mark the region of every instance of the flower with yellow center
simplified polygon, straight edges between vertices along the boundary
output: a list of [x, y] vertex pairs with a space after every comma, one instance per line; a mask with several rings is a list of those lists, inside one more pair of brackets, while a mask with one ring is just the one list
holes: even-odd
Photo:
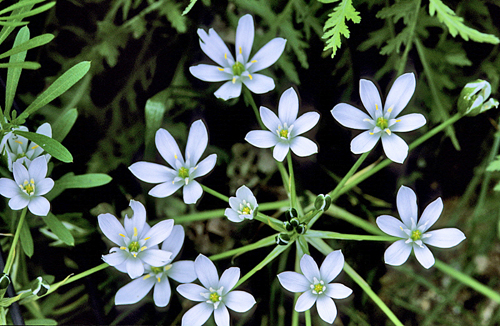
[[379, 139], [381, 139], [384, 151], [388, 158], [397, 163], [403, 163], [408, 153], [408, 146], [403, 139], [393, 133], [396, 132], [407, 132], [420, 128], [426, 123], [426, 119], [422, 114], [414, 113], [398, 117], [400, 113], [406, 106], [410, 100], [414, 92], [416, 83], [414, 73], [406, 73], [397, 78], [389, 92], [383, 108], [379, 92], [374, 83], [368, 80], [360, 79], [360, 94], [361, 100], [368, 114], [356, 108], [349, 104], [343, 103], [337, 104], [331, 111], [334, 118], [342, 125], [346, 127], [365, 131], [354, 138], [351, 143], [351, 151], [356, 154], [364, 153], [369, 151], [375, 146]]
[[181, 283], [193, 282], [197, 277], [194, 268], [194, 261], [181, 261], [171, 262], [177, 256], [183, 245], [185, 234], [181, 225], [175, 225], [172, 230], [171, 234], [163, 242], [161, 250], [172, 254], [170, 260], [169, 258], [163, 266], [152, 266], [148, 264], [144, 265], [145, 274], [132, 281], [118, 290], [115, 297], [115, 304], [120, 305], [136, 303], [146, 296], [153, 287], [153, 298], [156, 306], [161, 307], [167, 306], [170, 300], [171, 294], [171, 288], [169, 278]]
[[136, 177], [145, 182], [152, 183], [160, 183], [149, 191], [149, 195], [160, 198], [169, 196], [182, 187], [183, 189], [183, 199], [186, 204], [193, 204], [200, 198], [203, 192], [201, 185], [194, 179], [205, 175], [211, 171], [215, 165], [217, 156], [213, 153], [198, 163], [208, 144], [208, 132], [202, 120], [196, 120], [191, 126], [188, 136], [184, 159], [175, 140], [167, 130], [163, 129], [158, 130], [155, 138], [156, 146], [161, 155], [172, 168], [167, 167], [159, 164], [147, 162], [136, 162], [129, 167], [130, 170]]
[[247, 312], [256, 302], [252, 295], [243, 291], [231, 291], [238, 281], [240, 277], [240, 269], [236, 267], [232, 267], [226, 270], [219, 279], [216, 267], [210, 259], [200, 254], [196, 259], [194, 263], [195, 272], [202, 286], [192, 283], [179, 285], [176, 290], [186, 298], [200, 303], [186, 312], [182, 318], [182, 326], [200, 326], [206, 322], [213, 312], [217, 326], [229, 325], [229, 313], [227, 308], [239, 312]]
[[433, 255], [427, 245], [443, 248], [448, 248], [457, 245], [465, 239], [465, 235], [459, 230], [455, 228], [448, 228], [431, 231], [427, 231], [438, 219], [443, 209], [443, 204], [441, 198], [436, 199], [426, 207], [418, 221], [417, 216], [418, 212], [416, 196], [412, 189], [401, 185], [397, 195], [397, 206], [401, 221], [392, 216], [384, 215], [378, 217], [376, 222], [380, 229], [389, 235], [401, 238], [392, 244], [386, 251], [384, 255], [384, 259], [387, 264], [397, 266], [402, 265], [408, 258], [413, 250], [417, 259], [423, 267], [428, 269], [434, 264], [435, 260]]
[[10, 198], [9, 205], [12, 210], [19, 210], [26, 207], [35, 215], [42, 216], [46, 216], [50, 210], [50, 203], [43, 195], [49, 192], [54, 186], [54, 181], [50, 178], [46, 178], [47, 170], [47, 162], [45, 156], [40, 156], [32, 161], [28, 169], [20, 162], [13, 162], [13, 174], [14, 180], [3, 178], [0, 179], [0, 194], [5, 197]]
[[144, 206], [139, 201], [131, 200], [130, 203], [133, 213], [132, 217], [125, 216], [124, 225], [121, 224], [116, 217], [108, 213], [99, 215], [98, 220], [99, 226], [106, 237], [119, 246], [110, 249], [110, 253], [102, 256], [103, 260], [110, 265], [115, 267], [119, 270], [128, 273], [131, 278], [135, 278], [142, 275], [145, 269], [144, 265], [161, 266], [170, 262], [173, 253], [158, 249], [158, 244], [166, 239], [171, 233], [173, 226], [173, 220], [165, 220], [158, 223], [150, 228], [146, 222], [146, 212]]
[[226, 100], [240, 96], [242, 85], [244, 85], [252, 92], [258, 94], [266, 93], [274, 89], [275, 85], [273, 79], [257, 72], [268, 67], [278, 60], [285, 48], [286, 40], [282, 38], [274, 38], [265, 45], [250, 59], [250, 54], [252, 49], [254, 37], [254, 24], [252, 16], [248, 14], [241, 17], [238, 23], [236, 34], [235, 47], [236, 51], [234, 57], [218, 34], [212, 28], [207, 32], [202, 29], [198, 29], [198, 34], [200, 38], [200, 46], [203, 52], [220, 66], [201, 64], [193, 66], [189, 69], [193, 76], [207, 82], [215, 82], [226, 81], [215, 93], [216, 97]]
[[328, 323], [333, 323], [337, 314], [337, 310], [333, 299], [343, 299], [347, 297], [352, 293], [351, 289], [339, 283], [330, 283], [342, 270], [344, 263], [344, 257], [341, 251], [337, 250], [327, 255], [320, 268], [311, 256], [304, 254], [300, 261], [300, 267], [302, 274], [295, 272], [285, 272], [278, 274], [278, 278], [282, 286], [289, 291], [297, 293], [303, 292], [297, 300], [295, 307], [295, 311], [302, 312], [308, 310], [316, 303], [319, 316]]
[[245, 186], [242, 186], [236, 190], [236, 197], [230, 197], [229, 202], [230, 208], [226, 208], [224, 215], [232, 222], [240, 222], [246, 219], [253, 219], [257, 211], [258, 205], [255, 197], [249, 188]]

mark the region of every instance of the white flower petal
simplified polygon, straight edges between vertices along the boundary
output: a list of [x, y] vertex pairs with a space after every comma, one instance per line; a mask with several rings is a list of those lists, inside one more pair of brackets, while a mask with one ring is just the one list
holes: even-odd
[[185, 233], [183, 227], [180, 225], [175, 225], [172, 229], [170, 234], [165, 240], [162, 244], [162, 245], [161, 249], [172, 253], [172, 259], [176, 257], [181, 249], [183, 245], [185, 237]]
[[115, 305], [133, 304], [136, 303], [146, 296], [151, 289], [155, 283], [154, 278], [147, 278], [139, 277], [122, 287], [118, 290], [115, 296]]
[[355, 137], [351, 142], [350, 146], [351, 150], [354, 154], [359, 154], [367, 152], [371, 150], [375, 146], [381, 136], [378, 134], [370, 134], [370, 130], [366, 130], [368, 131], [363, 132]]
[[236, 190], [236, 197], [242, 200], [250, 201], [253, 198], [255, 198], [251, 190], [245, 185], [243, 185]]
[[376, 117], [375, 112], [378, 111], [382, 113], [383, 108], [382, 105], [379, 90], [372, 81], [364, 79], [360, 79], [359, 87], [361, 100], [365, 108], [368, 112], [371, 117], [375, 119]]
[[311, 291], [307, 291], [305, 292], [299, 296], [295, 305], [295, 310], [298, 312], [302, 312], [310, 309], [314, 304], [315, 303], [318, 296], [313, 294], [312, 293]]
[[102, 258], [105, 262], [111, 266], [116, 266], [126, 262], [126, 261], [129, 256], [130, 255], [126, 252], [117, 248], [114, 248], [119, 250], [112, 252], [113, 248], [109, 251], [112, 253], [105, 255], [103, 255]]
[[18, 195], [12, 197], [9, 201], [9, 207], [13, 210], [19, 210], [24, 208], [29, 205], [30, 199], [27, 195], [22, 194], [18, 194]]
[[346, 298], [351, 295], [353, 291], [351, 289], [344, 285], [339, 283], [332, 283], [327, 285], [327, 290], [325, 291], [325, 295], [335, 299], [342, 299]]
[[221, 276], [217, 287], [218, 288], [224, 287], [222, 294], [224, 295], [234, 287], [238, 281], [240, 277], [240, 269], [237, 267], [232, 267], [227, 269], [226, 269]]
[[263, 123], [270, 131], [274, 131], [277, 130], [280, 123], [280, 121], [278, 117], [274, 112], [269, 109], [265, 107], [261, 106], [259, 110], [261, 118]]
[[30, 176], [30, 180], [32, 178], [35, 182], [35, 184], [42, 180], [46, 177], [47, 173], [47, 162], [44, 156], [40, 156], [32, 161], [28, 169], [28, 172]]
[[175, 140], [171, 134], [166, 130], [161, 128], [156, 132], [155, 139], [156, 146], [160, 154], [172, 167], [176, 167], [176, 161], [178, 160], [183, 164], [184, 160], [180, 150]]
[[161, 278], [161, 282], [156, 282], [154, 289], [153, 298], [156, 306], [160, 307], [164, 307], [168, 305], [171, 297], [171, 289], [169, 281], [167, 277]]
[[416, 82], [415, 77], [413, 73], [406, 73], [397, 78], [390, 90], [387, 96], [385, 104], [385, 112], [391, 108], [392, 108], [392, 113], [391, 111], [390, 118], [398, 116], [400, 112], [404, 109], [413, 95], [416, 86]]
[[200, 294], [209, 292], [208, 290], [201, 286], [197, 284], [190, 283], [188, 284], [182, 284], [177, 287], [177, 291], [184, 297], [189, 300], [199, 302], [204, 301], [207, 299]]
[[251, 72], [259, 71], [268, 67], [276, 62], [279, 58], [283, 52], [286, 44], [286, 40], [282, 38], [274, 38], [265, 45], [252, 57], [252, 61], [256, 61], [247, 69]]
[[[397, 194], [396, 202], [399, 215], [401, 219], [407, 228], [411, 228], [412, 224], [412, 219], [416, 224], [418, 215], [417, 199], [414, 191], [410, 188], [405, 186], [401, 186]], [[390, 233], [383, 230], [385, 232], [391, 235], [395, 235]]]
[[20, 194], [20, 189], [16, 182], [13, 180], [5, 178], [0, 178], [0, 195], [1, 195], [7, 198], [11, 198]]
[[111, 214], [107, 213], [105, 214], [100, 214], [98, 217], [98, 223], [101, 230], [106, 237], [116, 244], [120, 246], [124, 246], [125, 245], [124, 241], [124, 237], [123, 237], [118, 234], [126, 235], [125, 229], [123, 227], [116, 217]]
[[13, 163], [13, 173], [14, 179], [17, 184], [23, 184], [24, 181], [30, 179], [30, 176], [27, 169], [26, 169], [24, 165], [16, 161], [16, 162]]
[[203, 193], [203, 190], [201, 186], [197, 181], [191, 180], [188, 184], [183, 187], [183, 201], [187, 204], [195, 204], [198, 199], [200, 198]]
[[196, 167], [194, 172], [192, 173], [191, 178], [195, 178], [203, 176], [210, 172], [214, 167], [216, 163], [217, 159], [217, 155], [215, 154], [211, 154], [200, 162]]
[[326, 283], [330, 283], [342, 270], [344, 265], [344, 257], [341, 250], [336, 250], [327, 255], [322, 264], [320, 268], [320, 279]]
[[174, 222], [172, 218], [167, 220], [163, 220], [156, 224], [148, 230], [143, 237], [143, 239], [147, 239], [146, 245], [150, 247], [159, 243], [163, 241], [171, 234], [173, 228]]
[[50, 209], [50, 204], [48, 200], [44, 197], [40, 197], [36, 196], [32, 197], [30, 201], [29, 200], [28, 208], [31, 213], [38, 216], [45, 216], [49, 213]]
[[385, 263], [390, 265], [397, 266], [401, 265], [406, 262], [410, 254], [412, 249], [412, 245], [404, 243], [407, 240], [398, 240], [388, 247], [384, 254]]
[[293, 125], [294, 127], [291, 132], [290, 137], [294, 137], [306, 132], [313, 128], [318, 122], [320, 117], [319, 113], [311, 111], [312, 112], [307, 112], [302, 115], [295, 121]]
[[404, 232], [402, 228], [407, 228], [401, 221], [392, 216], [386, 215], [382, 215], [378, 217], [377, 216], [376, 222], [377, 226], [384, 232], [392, 236], [398, 237], [401, 238], [406, 238], [408, 237], [406, 233]]
[[236, 36], [235, 40], [236, 52], [237, 53], [241, 52], [245, 62], [247, 62], [249, 58], [253, 43], [254, 39], [254, 23], [253, 18], [250, 14], [246, 14], [239, 19], [238, 25], [236, 31]]
[[224, 214], [230, 221], [237, 223], [242, 222], [244, 219], [240, 217], [240, 215], [234, 210], [230, 208], [226, 208]]
[[184, 185], [184, 183], [180, 182], [174, 183], [170, 181], [169, 181], [162, 183], [152, 188], [148, 193], [150, 195], [157, 198], [162, 198], [170, 196], [172, 194]]
[[275, 146], [273, 151], [273, 155], [274, 159], [280, 162], [282, 162], [288, 153], [289, 149], [289, 144], [284, 142], [278, 142]]
[[441, 198], [439, 197], [428, 205], [424, 210], [418, 222], [417, 227], [419, 227], [425, 225], [425, 227], [420, 231], [424, 232], [430, 228], [437, 221], [441, 214], [443, 210], [443, 203]]
[[283, 123], [287, 123], [289, 127], [294, 123], [297, 117], [299, 106], [299, 101], [298, 96], [295, 90], [291, 87], [284, 92], [283, 93], [280, 98], [278, 107], [279, 115], [278, 113], [279, 118]]
[[221, 303], [218, 307], [218, 308], [214, 310], [214, 316], [215, 322], [217, 326], [230, 326], [230, 318], [229, 313], [224, 303]]
[[263, 94], [268, 92], [274, 89], [275, 85], [274, 80], [270, 77], [260, 74], [251, 74], [252, 78], [244, 78], [243, 80], [243, 84], [252, 92], [256, 94]]
[[311, 284], [314, 283], [314, 278], [319, 279], [317, 280], [321, 279], [320, 272], [316, 262], [314, 260], [310, 255], [304, 254], [301, 259], [300, 262], [300, 267], [301, 271], [307, 279]]
[[126, 269], [129, 276], [134, 279], [144, 274], [144, 267], [143, 263], [140, 259], [136, 258], [133, 258], [129, 257], [126, 261]]
[[200, 46], [203, 52], [214, 61], [220, 65], [224, 67], [228, 65], [228, 60], [224, 58], [226, 54], [231, 61], [234, 61], [233, 57], [231, 53], [224, 42], [220, 37], [213, 29], [209, 29], [208, 35], [203, 29], [198, 29], [198, 34], [200, 38]]
[[161, 183], [171, 181], [176, 174], [176, 171], [165, 166], [159, 164], [140, 161], [142, 162], [137, 162], [129, 166], [129, 170], [134, 174], [134, 176], [143, 181], [149, 183]]
[[397, 122], [390, 127], [391, 132], [406, 132], [414, 130], [419, 128], [425, 125], [426, 121], [425, 117], [421, 114], [416, 113], [412, 113], [412, 114], [405, 115], [397, 118]]
[[45, 178], [36, 183], [36, 188], [35, 190], [36, 196], [40, 196], [44, 195], [50, 191], [54, 186], [54, 182], [53, 179], [49, 178]]
[[299, 273], [295, 272], [287, 271], [288, 272], [283, 272], [277, 275], [278, 278], [282, 286], [287, 290], [295, 293], [300, 292], [304, 292], [310, 290], [310, 286], [311, 284], [305, 276]]
[[203, 286], [204, 286], [208, 289], [211, 287], [215, 289], [218, 285], [219, 281], [217, 270], [215, 266], [211, 260], [205, 256], [201, 254], [199, 254], [194, 263], [195, 265], [195, 270], [198, 277]]
[[200, 326], [204, 324], [208, 319], [211, 315], [214, 310], [213, 305], [203, 302], [202, 302], [188, 310], [182, 317], [182, 322], [181, 326]]
[[133, 214], [131, 218], [124, 218], [124, 226], [127, 233], [129, 237], [137, 231], [138, 236], [141, 236], [144, 227], [146, 223], [146, 211], [144, 206], [141, 202], [134, 200], [130, 200], [129, 206], [132, 208]]
[[189, 70], [193, 76], [201, 80], [208, 82], [216, 82], [230, 80], [234, 77], [230, 73], [223, 70], [221, 71], [222, 68], [217, 66], [204, 64], [200, 64], [198, 65], [189, 67]]
[[183, 283], [192, 282], [197, 279], [197, 276], [194, 267], [194, 261], [178, 261], [173, 263], [171, 268], [167, 272], [168, 277], [173, 279], [178, 282]]
[[316, 144], [311, 140], [302, 136], [298, 136], [294, 138], [293, 138], [290, 143], [290, 147], [294, 154], [295, 154], [300, 157], [306, 157], [317, 153], [318, 152], [318, 148]]
[[248, 132], [246, 136], [245, 135], [245, 140], [252, 145], [261, 148], [269, 148], [275, 146], [278, 142], [278, 138], [276, 134], [266, 130], [254, 130], [249, 132]]
[[208, 142], [208, 133], [205, 125], [201, 119], [192, 123], [189, 133], [186, 148], [185, 154], [186, 164], [192, 167], [196, 165], [207, 146]]
[[385, 133], [381, 136], [384, 151], [387, 157], [394, 162], [402, 164], [406, 158], [408, 154], [408, 146], [404, 140], [400, 137], [393, 133], [389, 135]]
[[231, 80], [223, 84], [214, 94], [217, 98], [220, 98], [227, 101], [228, 99], [239, 97], [241, 93], [241, 89], [242, 85], [241, 81], [237, 80], [234, 84]]
[[466, 238], [463, 232], [456, 228], [446, 228], [427, 232], [426, 231], [425, 235], [430, 235], [430, 237], [423, 239], [424, 243], [437, 247], [442, 248], [450, 248], [456, 246]]
[[224, 302], [227, 307], [232, 310], [240, 313], [245, 312], [249, 310], [254, 306], [256, 302], [254, 297], [250, 293], [243, 291], [230, 291], [224, 298]]
[[337, 310], [336, 306], [334, 302], [330, 297], [324, 295], [322, 296], [318, 296], [317, 302], [316, 305], [320, 318], [324, 320], [326, 322], [332, 324], [334, 321], [337, 315]]
[[373, 126], [373, 124], [369, 122], [374, 120], [370, 116], [353, 106], [345, 103], [340, 103], [335, 106], [331, 111], [332, 116], [342, 125], [348, 128], [363, 130], [371, 129]]
[[435, 261], [435, 259], [432, 253], [428, 247], [424, 244], [421, 247], [414, 243], [413, 244], [413, 248], [417, 259], [424, 268], [428, 269], [434, 265]]

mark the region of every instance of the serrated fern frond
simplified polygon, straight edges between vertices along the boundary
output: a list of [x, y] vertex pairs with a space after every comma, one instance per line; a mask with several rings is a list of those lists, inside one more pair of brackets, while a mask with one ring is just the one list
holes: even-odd
[[454, 37], [458, 34], [465, 40], [468, 41], [470, 37], [470, 39], [477, 42], [496, 44], [498, 44], [500, 41], [496, 36], [489, 34], [482, 33], [474, 29], [467, 26], [463, 23], [463, 18], [456, 15], [454, 11], [443, 3], [441, 0], [430, 0], [429, 7], [429, 14], [432, 16], [437, 13], [437, 16], [440, 22], [446, 25], [451, 35]]
[[[356, 24], [360, 22], [361, 18], [358, 11], [352, 6], [352, 0], [342, 0], [338, 6], [334, 8], [333, 12], [329, 14], [329, 18], [326, 22], [324, 28], [325, 33], [322, 38], [327, 40], [323, 51], [331, 49], [332, 53], [331, 57], [333, 58], [341, 45], [341, 40], [340, 36], [342, 35], [349, 39], [350, 33], [346, 23], [349, 20]], [[325, 0], [320, 2], [326, 2]], [[327, 2], [333, 2], [332, 0]]]

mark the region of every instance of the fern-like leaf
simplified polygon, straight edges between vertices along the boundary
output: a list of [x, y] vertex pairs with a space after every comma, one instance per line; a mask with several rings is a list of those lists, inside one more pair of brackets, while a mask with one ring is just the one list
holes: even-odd
[[[342, 35], [349, 39], [350, 33], [346, 23], [349, 20], [356, 24], [360, 22], [361, 18], [358, 11], [352, 6], [352, 0], [342, 0], [338, 6], [334, 8], [333, 12], [329, 14], [329, 19], [325, 22], [323, 39], [326, 39], [326, 43], [324, 48], [324, 52], [331, 48], [332, 52], [332, 59], [341, 45], [341, 40], [340, 36]], [[320, 2], [328, 3], [330, 2], [335, 2], [331, 0], [320, 0]]]
[[446, 25], [451, 35], [454, 37], [458, 34], [465, 40], [467, 41], [470, 39], [477, 42], [496, 44], [498, 44], [500, 41], [496, 36], [489, 34], [482, 33], [474, 29], [467, 26], [463, 23], [463, 18], [456, 15], [454, 11], [443, 3], [441, 0], [430, 0], [429, 7], [429, 15], [434, 16], [437, 12], [437, 16], [440, 22]]

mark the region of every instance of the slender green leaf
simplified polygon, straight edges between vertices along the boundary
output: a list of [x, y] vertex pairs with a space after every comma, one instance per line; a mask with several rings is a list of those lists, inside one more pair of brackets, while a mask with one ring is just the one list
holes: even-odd
[[47, 10], [51, 8], [55, 5], [55, 2], [54, 2], [49, 3], [36, 8], [30, 11], [20, 14], [14, 14], [14, 11], [12, 15], [4, 17], [0, 17], [0, 20], [14, 20], [21, 19], [32, 16], [36, 15]]
[[[15, 41], [13, 48], [1, 54], [0, 55], [0, 59], [8, 57], [18, 53], [26, 53], [27, 50], [37, 47], [41, 46], [50, 42], [55, 36], [51, 34], [43, 34], [35, 37], [29, 40], [29, 31], [23, 33], [27, 33], [28, 41], [25, 36], [19, 42]], [[19, 31], [21, 32], [24, 28]], [[16, 39], [17, 41], [17, 36]]]
[[[1, 15], [10, 11], [31, 5], [31, 7], [35, 4], [46, 1], [44, 0], [31, 0], [27, 1], [20, 1], [0, 11], [0, 15]], [[29, 11], [31, 8], [27, 10]]]
[[20, 120], [25, 119], [31, 114], [37, 110], [50, 102], [65, 92], [75, 84], [89, 71], [90, 67], [90, 61], [85, 61], [77, 64], [71, 68], [62, 75], [55, 81], [41, 94], [37, 97], [15, 121], [16, 123]]
[[189, 4], [182, 13], [182, 16], [186, 15], [191, 10], [195, 4], [196, 4], [197, 0], [190, 0], [190, 3]]
[[0, 307], [9, 307], [12, 303], [16, 302], [21, 299], [22, 293], [14, 297], [8, 298], [4, 298], [0, 299]]
[[6, 26], [14, 28], [15, 27], [27, 25], [30, 22], [19, 22], [15, 21], [11, 22], [7, 21], [0, 21], [0, 26]]
[[75, 175], [72, 172], [65, 174], [65, 175], [55, 182], [53, 189], [45, 196], [49, 201], [52, 200], [65, 190], [67, 189], [84, 188], [91, 188], [101, 186], [109, 183], [112, 179], [111, 177], [105, 174], [98, 173], [79, 175]]
[[21, 228], [20, 235], [20, 242], [24, 252], [27, 256], [31, 258], [34, 252], [34, 246], [32, 236], [29, 228], [27, 224], [26, 220], [25, 220]]
[[[22, 22], [18, 19], [11, 22], [8, 22], [9, 24], [4, 25], [0, 31], [0, 44], [6, 39], [15, 28], [16, 27], [15, 23], [23, 24], [27, 24], [27, 22]], [[24, 3], [27, 5], [15, 10], [10, 14], [12, 15], [16, 15], [22, 13], [20, 14], [27, 12], [33, 8], [34, 4], [30, 3]]]
[[49, 212], [50, 213], [46, 216], [42, 216], [42, 218], [51, 231], [62, 241], [66, 244], [70, 246], [74, 246], [74, 239], [71, 233], [58, 218], [53, 214]]
[[41, 318], [43, 319], [33, 319], [27, 320], [25, 321], [25, 325], [47, 325], [51, 326], [53, 325], [57, 325], [57, 321], [53, 319], [45, 318]]
[[[22, 68], [16, 67], [9, 67], [7, 73], [6, 89], [5, 110], [5, 115], [8, 117], [15, 95], [19, 79], [21, 74]], [[13, 48], [15, 48], [21, 44], [25, 43], [29, 40], [30, 36], [30, 32], [27, 26], [20, 29], [15, 39], [14, 43]], [[24, 62], [27, 52], [26, 50], [12, 55], [11, 56], [8, 63], [19, 63]]]
[[0, 63], [0, 68], [19, 68], [32, 70], [36, 70], [40, 68], [42, 66], [37, 62], [31, 62], [27, 61], [29, 62], [22, 62], [4, 63]]
[[55, 158], [63, 162], [68, 163], [73, 162], [73, 158], [71, 154], [61, 143], [54, 139], [41, 134], [36, 133], [17, 130], [14, 130], [14, 133], [22, 136], [32, 141], [41, 147], [49, 154]]
[[52, 125], [52, 138], [60, 142], [62, 142], [67, 135], [70, 131], [74, 124], [78, 116], [78, 112], [76, 108], [74, 108], [67, 111], [56, 120]]
[[325, 33], [322, 38], [327, 40], [323, 51], [325, 51], [331, 48], [332, 52], [332, 59], [341, 45], [341, 40], [340, 36], [342, 35], [349, 39], [350, 33], [346, 23], [349, 20], [356, 24], [360, 22], [361, 18], [358, 11], [352, 6], [352, 0], [343, 0], [335, 7], [333, 12], [329, 14], [329, 18], [326, 22], [324, 28]]

